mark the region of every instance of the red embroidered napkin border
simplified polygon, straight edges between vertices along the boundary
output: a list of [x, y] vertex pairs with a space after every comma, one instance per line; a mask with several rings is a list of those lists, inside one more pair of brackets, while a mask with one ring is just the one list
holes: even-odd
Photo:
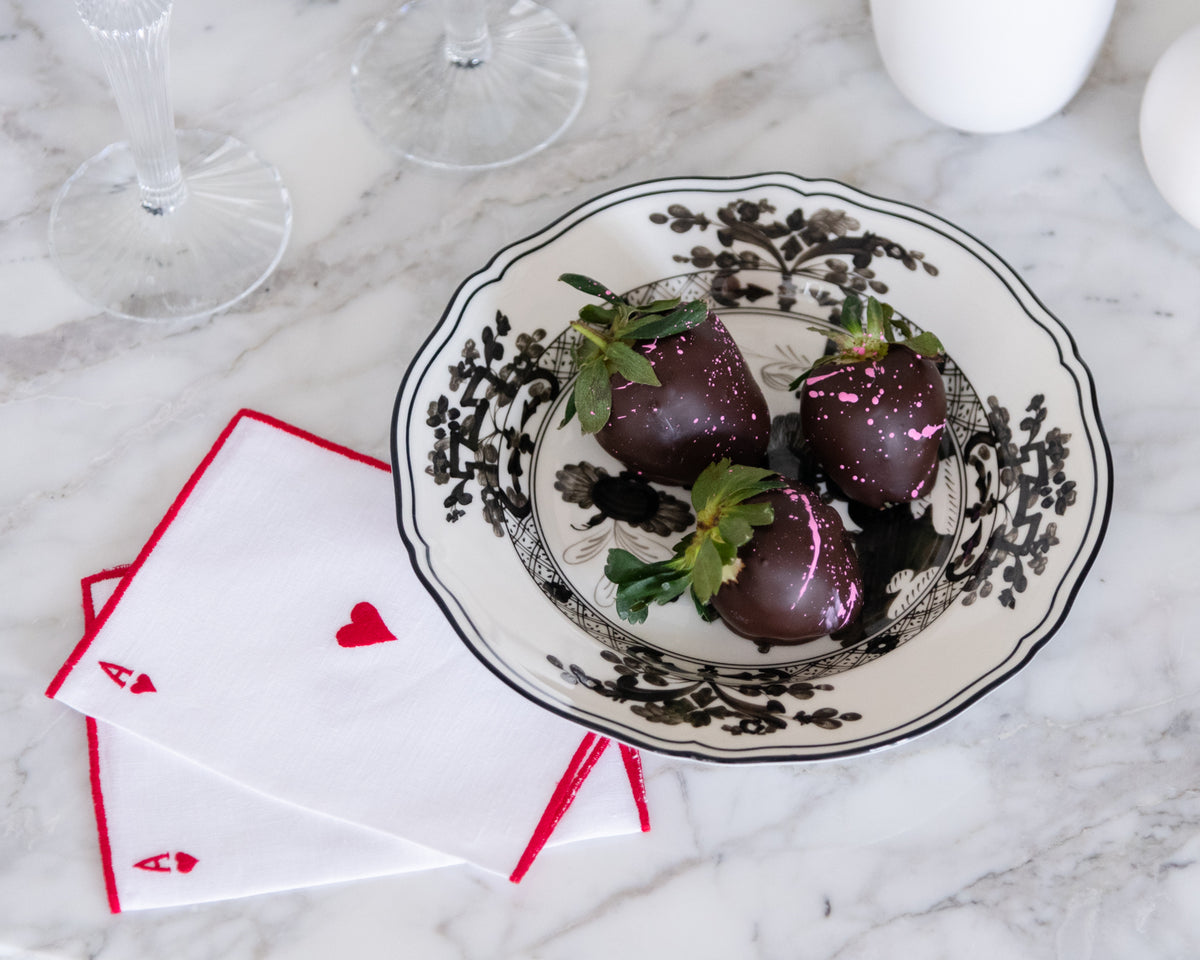
[[[240, 421], [252, 419], [286, 432], [338, 454], [388, 472], [391, 466], [383, 461], [364, 455], [270, 416], [244, 408], [233, 417], [191, 476], [133, 563], [116, 567], [87, 576], [81, 580], [84, 635], [46, 690], [46, 696], [53, 698], [69, 674], [80, 661], [133, 577], [145, 562], [185, 504], [202, 477]], [[510, 877], [511, 882], [519, 883], [542, 850], [611, 740], [589, 732], [584, 737], [549, 802], [527, 847]], [[113, 914], [121, 913], [121, 908], [110, 844], [101, 780], [98, 725], [92, 717], [86, 719], [90, 783], [109, 908]], [[641, 758], [637, 750], [621, 743], [620, 750], [643, 832], [651, 830]], [[97, 613], [91, 588], [97, 583], [116, 578], [120, 579], [116, 589]]]
[[130, 582], [146, 561], [181, 510], [205, 473], [237, 425], [244, 419], [253, 419], [308, 441], [330, 451], [390, 473], [390, 465], [383, 461], [364, 455], [257, 411], [243, 409], [234, 416], [195, 470], [158, 525], [136, 559], [126, 569], [126, 575], [62, 667], [46, 690], [46, 696], [53, 698], [86, 651]]

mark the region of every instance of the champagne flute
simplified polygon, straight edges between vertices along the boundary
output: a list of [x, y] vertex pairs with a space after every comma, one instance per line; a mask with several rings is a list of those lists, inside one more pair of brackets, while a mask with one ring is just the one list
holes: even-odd
[[528, 0], [503, 0], [502, 6], [488, 0], [412, 0], [378, 23], [361, 45], [352, 68], [352, 85], [356, 103], [368, 126], [386, 146], [406, 158], [442, 168], [488, 168], [524, 159], [552, 142], [570, 125], [581, 107], [587, 89], [587, 62], [584, 50], [570, 29], [554, 13]]
[[62, 273], [86, 300], [114, 314], [141, 320], [193, 320], [229, 307], [260, 285], [278, 264], [291, 231], [291, 200], [276, 171], [241, 142], [229, 136], [200, 130], [176, 131], [168, 86], [168, 31], [172, 0], [76, 0], [76, 9], [97, 44], [129, 140], [110, 145], [82, 165], [65, 183], [53, 204], [49, 229], [50, 249]]

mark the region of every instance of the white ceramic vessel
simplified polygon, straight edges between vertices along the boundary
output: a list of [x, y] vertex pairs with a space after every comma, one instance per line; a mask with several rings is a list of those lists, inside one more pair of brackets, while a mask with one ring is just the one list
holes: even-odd
[[1197, 105], [1200, 101], [1200, 24], [1180, 36], [1166, 51], [1153, 69], [1144, 92], [1140, 116], [1140, 137], [1143, 156], [1153, 181], [1165, 200], [1190, 224], [1200, 228], [1200, 172], [1195, 159], [1200, 155], [1200, 117], [1197, 113]]
[[904, 96], [923, 113], [948, 126], [974, 134], [1010, 132], [1037, 124], [1063, 108], [1084, 84], [1105, 38], [1116, 0], [871, 0], [870, 9], [877, 46], [887, 71]]

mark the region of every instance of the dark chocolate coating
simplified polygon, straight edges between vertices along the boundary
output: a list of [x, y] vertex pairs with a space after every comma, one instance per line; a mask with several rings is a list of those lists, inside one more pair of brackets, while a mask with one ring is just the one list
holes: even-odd
[[934, 363], [903, 346], [892, 346], [884, 359], [820, 367], [805, 383], [801, 392], [801, 423], [806, 443], [827, 474], [849, 498], [875, 508], [913, 500], [928, 493], [936, 476], [938, 448], [945, 428], [946, 402], [942, 376]]
[[730, 630], [744, 637], [773, 644], [794, 644], [812, 640], [846, 627], [861, 611], [863, 600], [862, 580], [858, 562], [838, 513], [809, 488], [798, 483], [791, 487], [758, 495], [748, 502], [770, 502], [775, 513], [772, 524], [755, 528], [753, 538], [738, 551], [743, 565], [735, 580], [721, 585], [711, 603]]
[[610, 419], [595, 436], [603, 448], [628, 468], [648, 480], [671, 485], [690, 486], [701, 471], [711, 463], [727, 457], [735, 463], [756, 466], [764, 461], [770, 434], [770, 415], [766, 400], [731, 335], [716, 315], [710, 313], [707, 321], [678, 335], [634, 343], [634, 347], [651, 361], [661, 387], [632, 383], [619, 376], [612, 377], [613, 401]]

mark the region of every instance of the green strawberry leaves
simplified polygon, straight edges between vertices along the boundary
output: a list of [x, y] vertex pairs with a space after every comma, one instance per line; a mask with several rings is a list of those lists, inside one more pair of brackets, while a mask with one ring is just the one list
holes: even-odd
[[724, 562], [721, 552], [712, 538], [706, 537], [701, 539], [693, 559], [692, 576], [692, 590], [698, 605], [703, 606], [720, 587], [723, 577]]
[[597, 281], [581, 274], [565, 273], [559, 279], [580, 291], [605, 301], [605, 305], [587, 304], [580, 309], [578, 319], [570, 324], [580, 337], [571, 350], [578, 372], [574, 388], [568, 397], [560, 427], [564, 426], [577, 416], [584, 433], [597, 433], [608, 421], [612, 406], [611, 377], [617, 375], [629, 382], [660, 387], [651, 362], [631, 345], [637, 341], [651, 340], [684, 332], [707, 320], [708, 308], [702, 299], [682, 304], [679, 298], [665, 299], [635, 307]]
[[585, 361], [580, 361], [575, 387], [570, 397], [566, 413], [576, 412], [585, 433], [595, 433], [607, 422], [611, 409], [611, 389], [609, 381], [610, 374], [602, 357], [597, 355]]
[[655, 386], [660, 385], [652, 364], [646, 357], [633, 349], [625, 340], [615, 340], [607, 346], [606, 356], [617, 373], [632, 382]]
[[902, 344], [921, 356], [928, 358], [937, 358], [945, 354], [945, 348], [936, 336], [927, 330], [917, 335], [908, 337]]
[[[625, 324], [625, 334], [640, 340], [656, 339], [683, 332], [704, 322], [708, 314], [708, 308], [704, 301], [696, 300], [680, 305], [679, 300], [659, 301], [649, 306], [665, 303], [674, 305], [665, 316], [648, 315]], [[639, 312], [646, 313], [649, 308], [639, 308]]]
[[693, 485], [691, 497], [697, 520], [696, 530], [676, 544], [672, 558], [648, 564], [622, 548], [610, 549], [604, 573], [616, 586], [616, 607], [619, 617], [633, 624], [644, 622], [649, 605], [668, 603], [689, 590], [700, 616], [710, 621], [715, 615], [707, 605], [723, 583], [735, 579], [740, 567], [736, 552], [753, 538], [753, 527], [768, 525], [775, 519], [770, 504], [744, 502], [758, 494], [785, 486], [783, 479], [769, 469], [735, 465], [726, 458], [705, 468]]
[[886, 356], [891, 346], [904, 346], [923, 357], [936, 358], [945, 353], [943, 345], [933, 333], [925, 331], [915, 335], [909, 322], [895, 314], [894, 308], [869, 295], [865, 310], [858, 295], [850, 291], [846, 296], [840, 312], [841, 329], [809, 328], [825, 335], [838, 347], [834, 353], [818, 358], [812, 366], [789, 384], [788, 390], [798, 390], [806, 379], [822, 366], [860, 362], [866, 360], [879, 360]]
[[613, 304], [619, 304], [624, 302], [619, 296], [597, 281], [584, 275], [572, 273], [565, 273], [560, 276], [560, 281], [564, 282], [586, 294], [599, 297]]

